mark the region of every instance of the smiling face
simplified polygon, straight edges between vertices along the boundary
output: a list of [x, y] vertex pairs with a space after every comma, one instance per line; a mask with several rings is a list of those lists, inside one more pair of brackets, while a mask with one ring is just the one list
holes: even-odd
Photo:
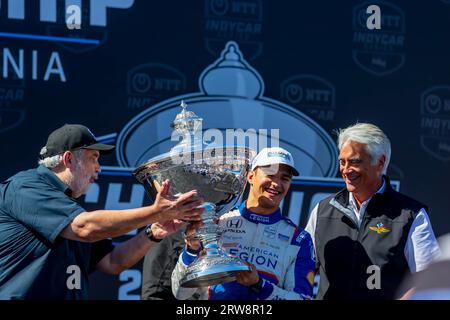
[[274, 165], [266, 167], [259, 167], [252, 171], [248, 175], [248, 181], [251, 185], [247, 202], [247, 208], [256, 213], [263, 214], [270, 214], [276, 211], [289, 189], [292, 178], [292, 173], [289, 166], [283, 164], [279, 165]]
[[357, 142], [349, 141], [344, 144], [340, 151], [339, 160], [340, 173], [341, 173], [346, 185], [347, 190], [353, 193], [357, 199], [362, 202], [366, 200], [374, 194], [380, 188], [382, 181], [382, 173], [385, 161], [385, 155], [381, 156], [377, 161], [376, 164], [372, 164], [372, 158], [366, 149], [366, 145]]

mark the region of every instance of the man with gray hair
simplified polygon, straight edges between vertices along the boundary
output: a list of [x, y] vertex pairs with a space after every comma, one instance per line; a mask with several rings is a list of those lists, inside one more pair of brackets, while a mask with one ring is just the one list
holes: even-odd
[[[111, 152], [115, 147], [99, 143], [87, 127], [75, 124], [59, 127], [49, 135], [46, 145], [41, 151], [41, 159], [37, 168], [20, 172], [0, 184], [0, 300], [11, 299], [86, 299], [88, 291], [88, 275], [96, 270], [109, 274], [118, 274], [138, 262], [156, 243], [182, 226], [182, 220], [198, 221], [203, 210], [197, 208], [202, 202], [196, 195], [194, 190], [184, 194], [175, 199], [169, 195], [170, 182], [165, 181], [152, 205], [140, 208], [121, 210], [97, 210], [88, 212], [77, 203], [75, 199], [86, 193], [91, 185], [98, 177], [100, 170], [99, 158], [101, 154]], [[115, 237], [141, 227], [146, 227], [138, 235], [114, 247], [110, 238]]]
[[440, 252], [427, 212], [427, 206], [394, 190], [386, 174], [391, 155], [391, 148], [389, 139], [376, 125], [365, 123], [359, 123], [339, 131], [338, 143], [340, 172], [346, 184], [346, 188], [320, 202], [311, 213], [306, 229], [312, 235], [316, 252], [320, 279], [317, 299], [394, 299], [404, 276], [409, 273], [425, 269], [428, 264], [439, 256]]

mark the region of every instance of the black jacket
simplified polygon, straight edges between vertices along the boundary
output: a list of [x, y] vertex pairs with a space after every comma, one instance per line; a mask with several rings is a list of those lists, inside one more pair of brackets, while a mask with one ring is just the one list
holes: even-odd
[[[386, 187], [382, 194], [375, 194], [369, 203], [359, 228], [354, 219], [354, 215], [349, 204], [349, 192], [345, 189], [319, 203], [315, 234], [315, 243], [318, 260], [320, 279], [317, 299], [394, 299], [403, 278], [410, 271], [404, 252], [407, 239], [412, 223], [420, 209], [426, 206], [392, 189], [389, 180], [385, 175]], [[369, 289], [367, 282], [371, 284], [377, 284], [373, 277], [378, 266], [380, 271], [380, 289]]]
[[182, 238], [181, 231], [179, 231], [167, 237], [153, 247], [146, 255], [144, 260], [142, 273], [143, 273], [141, 300], [175, 300], [171, 288], [171, 275], [184, 246], [184, 239]]

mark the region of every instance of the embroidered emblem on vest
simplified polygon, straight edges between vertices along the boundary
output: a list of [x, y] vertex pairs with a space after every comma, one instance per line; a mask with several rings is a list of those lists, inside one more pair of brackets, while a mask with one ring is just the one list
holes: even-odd
[[377, 224], [375, 228], [375, 226], [369, 227], [369, 229], [374, 231], [378, 233], [376, 234], [386, 233], [392, 231], [384, 227], [383, 223], [381, 223], [381, 222]]

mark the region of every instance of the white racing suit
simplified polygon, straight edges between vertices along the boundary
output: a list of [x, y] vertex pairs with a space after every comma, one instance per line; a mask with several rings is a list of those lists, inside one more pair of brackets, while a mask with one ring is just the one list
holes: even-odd
[[315, 262], [314, 249], [311, 237], [306, 231], [297, 226], [287, 218], [282, 216], [279, 209], [271, 215], [261, 215], [253, 213], [247, 209], [244, 202], [241, 206], [221, 216], [219, 224], [224, 228], [221, 244], [224, 249], [230, 254], [255, 265], [259, 275], [263, 280], [263, 288], [257, 293], [246, 286], [242, 285], [235, 281], [201, 288], [188, 288], [180, 287], [179, 283], [185, 272], [188, 265], [192, 263], [197, 257], [184, 249], [172, 274], [172, 290], [176, 298], [184, 300], [190, 297], [195, 293], [200, 294], [200, 299], [207, 300], [276, 300], [280, 299], [295, 300], [310, 299], [312, 295], [312, 289], [315, 271]]

